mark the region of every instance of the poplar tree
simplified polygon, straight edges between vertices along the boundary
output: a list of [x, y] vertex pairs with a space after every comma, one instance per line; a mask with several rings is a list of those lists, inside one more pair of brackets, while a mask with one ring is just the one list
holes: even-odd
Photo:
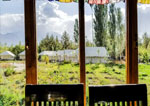
[[61, 38], [62, 48], [63, 49], [69, 49], [70, 45], [70, 41], [68, 40], [70, 40], [69, 35], [65, 30]]
[[110, 51], [110, 55], [114, 60], [116, 57], [116, 44], [115, 40], [116, 34], [116, 16], [115, 12], [116, 12], [115, 4], [110, 4], [109, 9], [109, 18], [108, 27], [109, 31], [107, 32], [109, 32], [110, 40], [110, 49], [109, 47]]
[[94, 41], [97, 47], [98, 46], [102, 46], [106, 47], [106, 42], [107, 28], [107, 20], [108, 22], [107, 17], [107, 5], [95, 5], [94, 10], [94, 17], [95, 15], [94, 23], [95, 37]]
[[74, 39], [75, 43], [78, 43], [79, 39], [79, 26], [78, 19], [75, 19], [74, 30]]

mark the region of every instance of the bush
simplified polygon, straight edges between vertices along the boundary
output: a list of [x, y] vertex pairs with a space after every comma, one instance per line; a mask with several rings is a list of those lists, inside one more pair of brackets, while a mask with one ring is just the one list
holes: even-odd
[[98, 64], [92, 64], [91, 67], [92, 70], [94, 70], [100, 67], [99, 66]]
[[16, 102], [19, 100], [18, 96], [14, 93], [13, 93], [8, 89], [2, 88], [1, 86], [0, 97], [0, 106], [16, 106]]
[[15, 73], [14, 68], [8, 68], [4, 71], [4, 75], [7, 77]]
[[47, 65], [49, 62], [49, 57], [45, 55], [46, 56], [42, 56], [41, 59], [41, 61], [45, 62]]

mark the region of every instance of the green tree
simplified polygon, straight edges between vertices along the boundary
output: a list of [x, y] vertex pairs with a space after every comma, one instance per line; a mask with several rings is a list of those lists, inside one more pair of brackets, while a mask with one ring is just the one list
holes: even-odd
[[117, 28], [116, 33], [116, 44], [115, 42], [116, 46], [116, 52], [115, 55], [116, 53], [116, 58], [122, 59], [120, 58], [122, 57], [124, 50], [125, 52], [125, 26], [122, 22], [123, 18], [122, 13], [120, 8], [117, 8], [116, 13], [116, 18], [117, 16], [116, 23], [116, 30]]
[[108, 25], [110, 40], [110, 46], [109, 51], [110, 49], [110, 55], [114, 60], [116, 56], [115, 52], [116, 54], [116, 44], [115, 40], [116, 34], [116, 11], [115, 4], [110, 4], [109, 9], [109, 20]]
[[150, 42], [150, 37], [147, 36], [149, 35], [145, 32], [143, 36], [143, 47], [147, 49]]
[[9, 46], [8, 48], [7, 43], [4, 44], [0, 43], [0, 53], [4, 52], [5, 51], [9, 50]]
[[62, 49], [68, 49], [70, 46], [70, 40], [69, 35], [65, 30], [61, 38]]
[[94, 23], [95, 37], [94, 41], [97, 47], [98, 46], [105, 46], [106, 48], [106, 41], [107, 27], [107, 20], [108, 22], [107, 13], [107, 5], [95, 5], [94, 10], [95, 20], [94, 18]]
[[8, 49], [17, 56], [14, 58], [18, 60], [19, 58], [19, 53], [23, 52], [25, 48], [24, 49], [24, 45], [20, 44], [22, 43], [20, 41], [19, 44], [14, 46], [15, 47], [12, 46]]
[[41, 61], [45, 62], [47, 65], [49, 62], [49, 57], [45, 55], [41, 57]]
[[38, 51], [41, 52], [41, 51], [45, 51], [48, 50], [46, 51], [50, 50], [54, 50], [55, 51], [61, 48], [61, 45], [59, 41], [57, 35], [56, 38], [52, 35], [51, 36], [47, 35], [46, 36], [44, 39], [42, 39], [39, 45]]
[[79, 39], [79, 26], [78, 19], [75, 19], [74, 30], [74, 39], [75, 43], [78, 43]]
[[86, 47], [93, 47], [94, 45], [91, 41], [87, 40], [86, 43]]

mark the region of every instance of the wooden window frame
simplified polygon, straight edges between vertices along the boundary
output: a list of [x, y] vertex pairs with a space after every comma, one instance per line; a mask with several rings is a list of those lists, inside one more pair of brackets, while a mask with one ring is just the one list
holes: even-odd
[[[126, 81], [128, 84], [131, 83], [138, 83], [138, 48], [137, 25], [137, 0], [126, 0], [126, 31], [127, 29], [126, 38]], [[25, 41], [26, 59], [26, 84], [37, 84], [37, 45], [36, 26], [36, 0], [24, 0], [25, 6], [24, 5], [25, 11]], [[80, 61], [79, 59], [80, 67], [80, 83], [83, 83], [84, 85], [84, 106], [86, 106], [86, 82], [85, 63], [85, 31], [84, 12], [84, 0], [79, 0], [79, 55]]]

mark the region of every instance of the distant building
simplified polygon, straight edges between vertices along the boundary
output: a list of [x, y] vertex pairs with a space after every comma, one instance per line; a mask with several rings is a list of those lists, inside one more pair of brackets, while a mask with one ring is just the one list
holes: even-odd
[[[78, 49], [76, 50], [66, 50], [50, 51], [44, 51], [39, 54], [39, 56], [43, 56], [46, 55], [48, 56], [50, 61], [61, 62], [65, 61], [77, 63], [79, 62], [79, 53]], [[85, 58], [86, 56], [85, 60], [86, 59], [85, 63], [106, 63], [109, 56], [107, 51], [105, 47], [86, 47], [85, 50]]]
[[78, 55], [76, 51], [77, 50], [61, 50], [57, 51], [58, 62], [59, 60], [60, 62], [63, 61], [74, 62], [78, 62]]
[[19, 55], [19, 59], [21, 60], [25, 60], [25, 51], [21, 52]]
[[77, 51], [78, 50], [72, 50], [72, 52], [71, 50], [69, 54], [68, 52], [68, 57], [69, 61], [76, 63], [80, 62], [79, 61], [79, 55]]
[[85, 50], [86, 63], [106, 63], [107, 62], [107, 58], [109, 57], [108, 53], [105, 47], [86, 47]]
[[65, 61], [64, 60], [64, 50], [58, 50], [56, 55], [57, 55], [58, 58], [57, 58], [59, 62]]
[[15, 56], [12, 52], [8, 51], [4, 51], [6, 52], [0, 53], [0, 59], [3, 60], [14, 60]]
[[57, 58], [56, 53], [56, 51], [44, 51], [40, 53], [39, 56], [48, 56], [50, 61], [57, 61], [58, 56]]

